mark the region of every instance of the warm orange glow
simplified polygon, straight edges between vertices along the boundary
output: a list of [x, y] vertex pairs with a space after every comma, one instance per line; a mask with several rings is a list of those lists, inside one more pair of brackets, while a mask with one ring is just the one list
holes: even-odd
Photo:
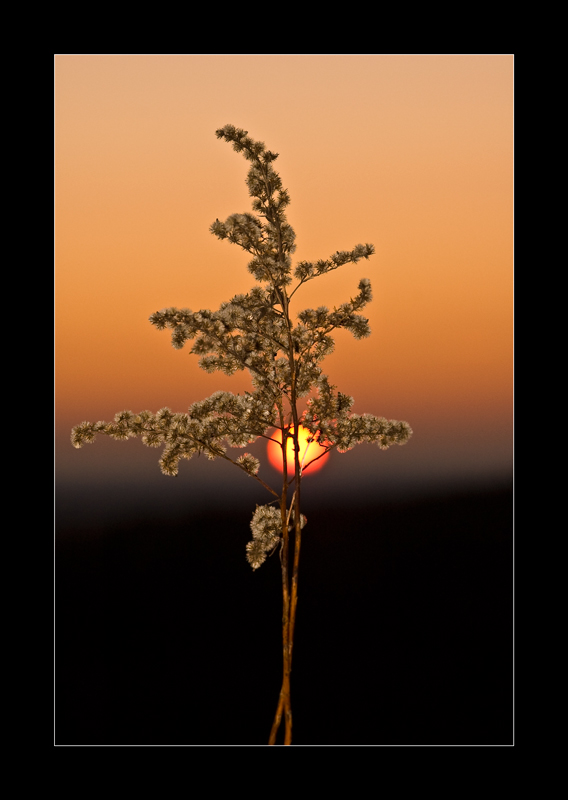
[[[304, 471], [310, 463], [306, 474], [310, 474], [320, 469], [329, 458], [329, 453], [325, 454], [316, 462], [313, 461], [323, 453], [325, 448], [315, 442], [308, 442], [312, 434], [305, 428], [300, 425], [299, 432], [300, 455]], [[270, 462], [277, 470], [282, 471], [282, 452], [281, 448], [282, 436], [281, 431], [277, 430], [272, 435], [276, 441], [269, 441], [267, 450]], [[294, 475], [294, 452], [293, 439], [288, 437], [287, 446], [287, 475]], [[291, 434], [295, 430], [292, 427]]]
[[[292, 321], [303, 308], [334, 307], [352, 298], [361, 277], [370, 279], [375, 298], [364, 310], [373, 335], [357, 341], [345, 330], [337, 331], [335, 350], [321, 365], [334, 385], [355, 398], [354, 412], [407, 420], [416, 432], [410, 446], [400, 451], [409, 462], [427, 442], [450, 441], [448, 453], [463, 442], [459, 464], [471, 456], [471, 469], [494, 463], [496, 431], [511, 431], [513, 369], [513, 274], [514, 60], [512, 55], [95, 55], [62, 55], [55, 56], [56, 204], [56, 352], [57, 430], [61, 437], [60, 459], [86, 463], [86, 448], [79, 453], [69, 444], [69, 430], [83, 420], [109, 420], [121, 409], [156, 411], [165, 405], [179, 412], [217, 391], [251, 392], [250, 373], [204, 373], [197, 356], [172, 348], [169, 331], [158, 332], [147, 320], [153, 312], [170, 306], [217, 310], [220, 303], [256, 285], [246, 266], [251, 257], [228, 242], [219, 242], [208, 230], [213, 220], [252, 210], [246, 185], [247, 161], [214, 135], [217, 127], [233, 122], [280, 155], [275, 166], [291, 196], [288, 218], [298, 237], [293, 261], [324, 259], [359, 242], [373, 242], [377, 254], [305, 284], [291, 299]], [[355, 127], [337, 124], [345, 116], [358, 119]], [[278, 105], [263, 102], [277, 87]], [[441, 420], [453, 432], [440, 439]]]

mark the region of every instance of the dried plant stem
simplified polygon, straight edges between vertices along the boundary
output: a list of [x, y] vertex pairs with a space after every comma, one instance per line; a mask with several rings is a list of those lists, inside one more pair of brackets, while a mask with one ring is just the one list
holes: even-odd
[[[277, 708], [269, 738], [269, 745], [274, 745], [283, 717], [285, 722], [284, 745], [292, 745], [292, 714], [290, 684], [292, 662], [293, 640], [298, 592], [298, 577], [301, 536], [300, 496], [301, 467], [299, 457], [299, 426], [296, 408], [293, 406], [294, 429], [293, 434], [296, 487], [291, 502], [290, 511], [286, 512], [287, 498], [287, 436], [282, 436], [283, 490], [281, 500], [281, 510], [283, 525], [283, 542], [281, 554], [283, 601], [282, 632], [283, 656], [283, 678]], [[294, 516], [294, 538], [292, 572], [290, 580], [289, 560], [290, 552], [289, 522], [292, 509]]]
[[[123, 410], [110, 422], [83, 422], [73, 428], [70, 441], [78, 449], [102, 434], [121, 441], [138, 436], [147, 447], [164, 447], [159, 463], [164, 475], [177, 476], [180, 460], [205, 453], [209, 459], [224, 458], [252, 477], [277, 500], [256, 507], [250, 525], [253, 539], [246, 544], [246, 559], [254, 571], [280, 546], [283, 602], [282, 621], [283, 678], [269, 743], [274, 745], [283, 719], [285, 724], [284, 745], [292, 743], [292, 717], [290, 683], [297, 602], [301, 531], [307, 520], [300, 513], [300, 484], [304, 470], [334, 448], [343, 453], [364, 442], [376, 442], [381, 449], [407, 442], [412, 432], [408, 423], [367, 414], [350, 413], [354, 398], [337, 391], [319, 365], [334, 349], [332, 333], [344, 327], [359, 340], [371, 334], [368, 320], [359, 313], [372, 299], [370, 280], [361, 277], [356, 295], [331, 311], [324, 306], [302, 310], [292, 319], [289, 302], [301, 285], [347, 264], [369, 258], [375, 252], [372, 244], [357, 244], [351, 251], [335, 251], [331, 257], [313, 262], [299, 261], [293, 269], [291, 255], [296, 251], [295, 234], [285, 215], [290, 197], [273, 165], [278, 156], [238, 127], [226, 125], [216, 131], [216, 137], [225, 141], [250, 162], [247, 178], [254, 214], [231, 214], [224, 223], [217, 219], [209, 228], [217, 238], [236, 244], [252, 256], [247, 269], [262, 286], [255, 286], [246, 294], [237, 294], [216, 311], [169, 307], [151, 314], [150, 321], [158, 330], [170, 329], [173, 348], [181, 350], [188, 341], [195, 340], [190, 352], [200, 357], [199, 366], [209, 373], [219, 371], [227, 375], [248, 369], [253, 389], [241, 395], [219, 390], [182, 413], [163, 407], [156, 412]], [[283, 475], [280, 495], [258, 475], [261, 462], [250, 453], [231, 459], [224, 446], [242, 448], [262, 437], [277, 442], [268, 432], [276, 427], [281, 433]], [[306, 464], [307, 452], [301, 457], [299, 439], [301, 426], [325, 449]], [[288, 481], [287, 440], [294, 440], [294, 476]], [[305, 410], [299, 414], [298, 399], [307, 397]], [[287, 495], [292, 482], [295, 490], [289, 504]]]
[[286, 588], [284, 592], [283, 629], [283, 679], [278, 704], [269, 739], [269, 745], [276, 745], [276, 738], [284, 713], [285, 725], [284, 745], [290, 745], [292, 741], [292, 715], [290, 685], [292, 662], [294, 627], [296, 613], [300, 538], [297, 530], [295, 544], [291, 592], [287, 590], [288, 576], [283, 574], [283, 586], [286, 580]]
[[[269, 738], [269, 745], [275, 745], [278, 732], [284, 714], [285, 728], [284, 745], [290, 745], [292, 740], [292, 717], [290, 687], [291, 659], [290, 622], [290, 597], [287, 586], [283, 591], [284, 597], [283, 620], [282, 630], [283, 638], [283, 678], [276, 712]], [[283, 583], [285, 578], [283, 569]]]
[[285, 729], [284, 745], [290, 745], [292, 741], [292, 716], [290, 682], [292, 664], [293, 642], [295, 619], [298, 594], [298, 576], [300, 541], [301, 534], [298, 525], [295, 532], [294, 553], [291, 589], [289, 587], [289, 580], [288, 557], [283, 553], [289, 549], [288, 536], [283, 548], [282, 567], [283, 605], [282, 634], [283, 648], [283, 678], [276, 712], [270, 734], [269, 745], [276, 745], [276, 738], [284, 714]]
[[292, 651], [292, 635], [293, 628], [291, 610], [291, 600], [289, 588], [288, 561], [287, 551], [289, 543], [287, 534], [282, 553], [283, 614], [282, 621], [283, 667], [283, 678], [277, 708], [269, 738], [269, 745], [276, 745], [276, 738], [284, 715], [285, 728], [284, 745], [290, 745], [292, 741], [292, 711], [291, 706], [290, 683]]

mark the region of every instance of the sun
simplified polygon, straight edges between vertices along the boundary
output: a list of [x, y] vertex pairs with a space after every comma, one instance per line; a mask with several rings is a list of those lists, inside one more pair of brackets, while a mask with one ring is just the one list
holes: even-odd
[[[299, 426], [300, 459], [303, 460], [304, 470], [309, 465], [305, 474], [307, 475], [311, 474], [319, 470], [329, 458], [329, 452], [324, 455], [317, 461], [309, 464], [325, 450], [322, 446], [315, 442], [308, 442], [312, 434], [305, 427]], [[277, 441], [269, 441], [267, 449], [269, 461], [274, 468], [281, 472], [282, 470], [282, 452], [281, 448], [282, 434], [281, 430], [277, 430], [272, 434], [272, 438]], [[287, 475], [294, 475], [294, 457], [293, 440], [288, 437], [287, 446]]]

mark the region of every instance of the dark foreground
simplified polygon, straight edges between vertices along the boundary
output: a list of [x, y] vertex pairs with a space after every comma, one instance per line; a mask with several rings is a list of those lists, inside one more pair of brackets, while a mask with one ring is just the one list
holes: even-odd
[[[511, 491], [497, 489], [359, 510], [312, 510], [304, 535], [292, 684], [295, 745], [510, 745], [513, 741], [513, 571]], [[281, 608], [278, 554], [253, 574], [244, 557], [250, 514], [237, 513], [163, 523], [150, 518], [101, 530], [65, 526], [56, 536], [56, 745], [265, 745], [269, 734], [281, 680], [280, 620]]]

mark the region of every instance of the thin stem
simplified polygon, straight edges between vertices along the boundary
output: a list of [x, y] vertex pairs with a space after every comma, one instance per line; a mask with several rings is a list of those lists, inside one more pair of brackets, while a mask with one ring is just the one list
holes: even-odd
[[302, 475], [308, 467], [312, 464], [319, 460], [321, 458], [329, 453], [332, 449], [336, 447], [336, 443], [326, 448], [324, 452], [312, 459], [302, 468]]
[[250, 472], [244, 467], [236, 461], [232, 459], [224, 453], [218, 453], [217, 455], [234, 464], [240, 468], [248, 475], [254, 478], [266, 489], [277, 498], [281, 496], [275, 491], [258, 476]]
[[[274, 744], [283, 713], [285, 722], [284, 745], [290, 745], [292, 741], [292, 714], [290, 694], [290, 684], [292, 641], [290, 582], [288, 569], [289, 553], [288, 519], [286, 514], [287, 496], [287, 435], [288, 431], [284, 429], [282, 409], [280, 405], [280, 420], [283, 433], [282, 442], [283, 488], [281, 508], [283, 529], [282, 570], [283, 604], [283, 680], [277, 710], [268, 744]], [[290, 365], [291, 379], [289, 402], [291, 407], [294, 429], [293, 435], [296, 488], [294, 495], [294, 511], [296, 534], [294, 553], [294, 570], [296, 578], [292, 577], [292, 591], [294, 598], [294, 616], [297, 599], [297, 549], [299, 526], [299, 492], [300, 484], [297, 395], [296, 390], [296, 362], [294, 356], [294, 345], [292, 335], [292, 325], [289, 312], [289, 300], [284, 285], [279, 290], [288, 340], [288, 357]], [[265, 183], [267, 190], [267, 199], [271, 215], [275, 221], [278, 243], [278, 257], [283, 263], [284, 255], [280, 218], [273, 205], [272, 194], [267, 178], [267, 170], [264, 166]]]
[[269, 738], [269, 745], [274, 745], [282, 719], [282, 715], [284, 712], [286, 727], [285, 740], [291, 737], [290, 675], [289, 621], [290, 605], [288, 564], [289, 560], [289, 547], [287, 501], [287, 441], [282, 403], [280, 399], [278, 405], [280, 424], [283, 434], [281, 445], [282, 451], [283, 480], [280, 506], [281, 510], [282, 532], [281, 564], [283, 604], [282, 623], [283, 667], [283, 678], [276, 712]]
[[[279, 445], [281, 444], [281, 442], [274, 438], [266, 435], [264, 434], [259, 434], [259, 436], [268, 440], [268, 441], [272, 441]], [[280, 430], [280, 428], [276, 428], [279, 430]]]

